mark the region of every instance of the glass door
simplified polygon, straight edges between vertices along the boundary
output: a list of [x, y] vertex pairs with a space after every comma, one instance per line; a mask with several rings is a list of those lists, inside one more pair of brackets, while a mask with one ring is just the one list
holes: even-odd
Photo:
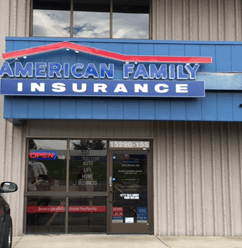
[[149, 220], [152, 216], [149, 201], [149, 187], [147, 170], [149, 167], [148, 162], [149, 160], [148, 149], [136, 150], [129, 149], [121, 150], [111, 150], [110, 160], [112, 165], [111, 172], [109, 179], [110, 201], [111, 218], [110, 225], [110, 233], [151, 233], [149, 224]]

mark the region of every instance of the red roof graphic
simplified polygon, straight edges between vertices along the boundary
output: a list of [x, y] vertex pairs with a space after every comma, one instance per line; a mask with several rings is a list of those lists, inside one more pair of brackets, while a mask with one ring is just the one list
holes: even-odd
[[119, 61], [124, 62], [151, 62], [174, 63], [212, 63], [211, 57], [198, 57], [176, 56], [156, 56], [128, 55], [124, 55], [112, 52], [107, 51], [86, 46], [64, 41], [66, 42], [62, 42], [46, 45], [15, 51], [1, 54], [3, 59], [13, 59], [33, 55], [49, 52], [62, 49], [69, 49], [85, 53], [102, 57]]

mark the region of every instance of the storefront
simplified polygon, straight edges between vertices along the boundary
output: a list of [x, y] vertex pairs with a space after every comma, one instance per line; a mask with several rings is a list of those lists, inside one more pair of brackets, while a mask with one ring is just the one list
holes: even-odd
[[[90, 232], [107, 233], [152, 233], [151, 225], [152, 221], [152, 171], [147, 171], [148, 168], [152, 168], [150, 141], [121, 141], [99, 140], [57, 140], [29, 139], [29, 144], [33, 144], [29, 151], [28, 173], [27, 205], [26, 233], [86, 233]], [[44, 151], [49, 148], [53, 151]], [[35, 150], [37, 146], [40, 150]], [[65, 208], [69, 209], [69, 213]]]
[[[13, 211], [16, 234], [84, 233], [184, 235], [241, 235], [242, 231], [242, 142], [242, 91], [242, 69], [241, 65], [242, 43], [238, 41], [220, 41], [212, 31], [223, 24], [211, 21], [222, 7], [213, 3], [202, 4], [198, 0], [196, 5], [189, 4], [190, 21], [188, 25], [186, 18], [186, 1], [148, 1], [98, 1], [100, 5], [94, 6], [94, 1], [80, 5], [80, 1], [64, 1], [60, 6], [53, 0], [48, 6], [47, 1], [35, 1], [28, 2], [25, 18], [29, 17], [30, 37], [12, 37], [11, 32], [5, 38], [5, 51], [2, 55], [3, 62], [0, 68], [1, 90], [3, 97], [3, 135], [3, 174], [20, 186], [18, 198], [9, 200], [17, 206]], [[206, 20], [206, 13], [215, 14], [210, 17], [209, 39], [206, 35], [201, 16]], [[234, 12], [224, 3], [224, 7], [231, 17], [235, 12], [237, 39], [239, 34], [238, 10]], [[204, 40], [212, 39], [216, 41], [197, 41], [195, 27], [199, 27]], [[182, 8], [183, 20], [179, 27], [179, 15]], [[86, 26], [82, 22], [82, 14], [87, 19]], [[188, 26], [191, 30], [189, 39], [186, 32]], [[172, 25], [169, 21], [168, 13], [172, 14]], [[230, 0], [230, 6], [238, 7], [238, 1], [233, 5]], [[92, 12], [96, 17], [88, 20]], [[198, 16], [197, 26], [193, 16]], [[171, 38], [167, 33], [172, 27]], [[174, 41], [176, 35], [180, 41]], [[197, 6], [198, 15], [194, 14]], [[164, 25], [167, 29], [163, 35]], [[66, 28], [63, 23], [69, 23]]]

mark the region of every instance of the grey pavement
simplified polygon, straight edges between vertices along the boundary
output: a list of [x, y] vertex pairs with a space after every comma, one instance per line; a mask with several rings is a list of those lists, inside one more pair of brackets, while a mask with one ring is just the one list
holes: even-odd
[[52, 248], [56, 247], [61, 248], [74, 248], [78, 247], [93, 248], [119, 248], [123, 247], [128, 248], [171, 248], [242, 248], [242, 237], [202, 237], [168, 236], [136, 235], [26, 235], [19, 237], [13, 237], [13, 248]]

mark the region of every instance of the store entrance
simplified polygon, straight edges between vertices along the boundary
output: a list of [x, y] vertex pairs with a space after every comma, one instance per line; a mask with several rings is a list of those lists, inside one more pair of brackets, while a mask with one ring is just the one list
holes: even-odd
[[152, 167], [150, 147], [150, 141], [126, 141], [62, 139], [63, 140], [51, 139], [28, 139], [29, 152], [28, 151], [25, 199], [26, 212], [25, 217], [25, 234], [78, 233], [152, 233], [153, 222], [152, 215], [153, 204], [152, 193]]
[[111, 233], [150, 233], [148, 218], [148, 179], [147, 175], [148, 159], [148, 151], [144, 150], [145, 151], [119, 150], [111, 151], [111, 162], [112, 160], [111, 175], [109, 178], [109, 188], [110, 190], [112, 210]]

